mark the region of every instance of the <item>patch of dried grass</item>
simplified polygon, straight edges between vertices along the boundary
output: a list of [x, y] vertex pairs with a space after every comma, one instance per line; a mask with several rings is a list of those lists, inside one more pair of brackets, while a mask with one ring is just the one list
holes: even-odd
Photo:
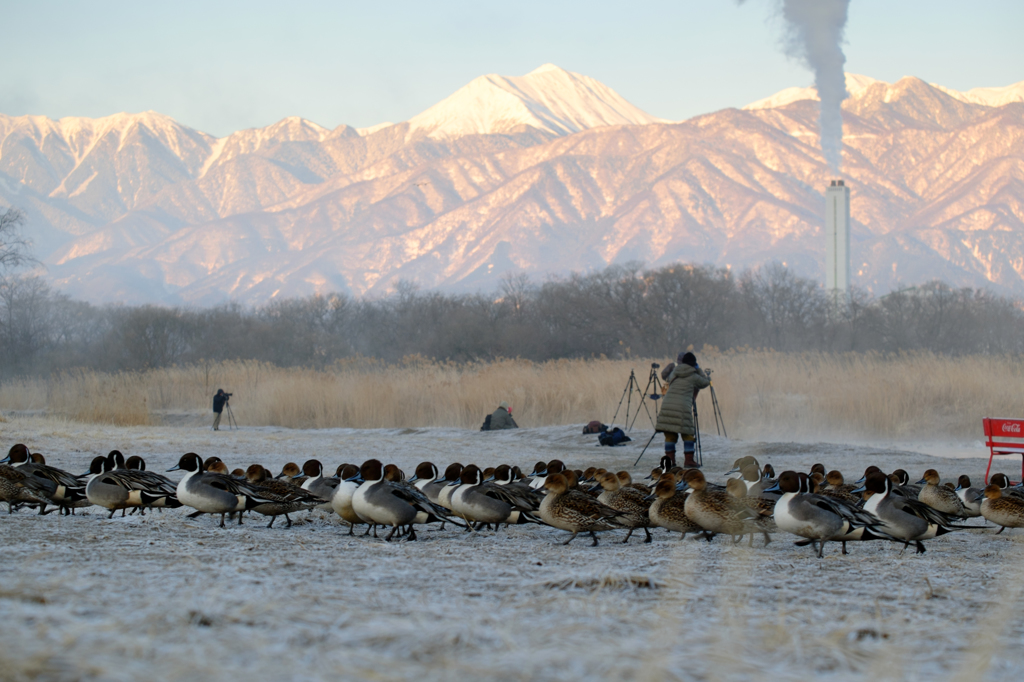
[[[149, 424], [151, 411], [209, 411], [212, 395], [219, 387], [236, 394], [231, 404], [239, 424], [308, 428], [409, 428], [439, 426], [476, 428], [501, 400], [508, 400], [521, 427], [611, 421], [632, 369], [644, 387], [651, 360], [563, 360], [540, 363], [512, 360], [457, 365], [410, 358], [396, 365], [361, 358], [340, 362], [325, 371], [279, 367], [257, 362], [209, 363], [137, 373], [105, 374], [85, 371], [61, 374], [48, 380], [28, 380], [0, 385], [0, 408], [11, 410], [42, 409], [77, 421], [135, 425]], [[1024, 362], [1015, 357], [979, 356], [952, 359], [930, 354], [911, 354], [889, 357], [873, 354], [790, 354], [761, 351], [727, 352], [701, 352], [702, 366], [714, 368], [713, 381], [730, 436], [751, 439], [830, 436], [848, 438], [933, 438], [978, 439], [983, 416], [1018, 416], [1018, 406], [1024, 403]], [[697, 402], [705, 432], [713, 429], [710, 391], [702, 391]], [[649, 423], [644, 413], [635, 422], [646, 429]], [[624, 422], [625, 402], [619, 412], [618, 424]]]

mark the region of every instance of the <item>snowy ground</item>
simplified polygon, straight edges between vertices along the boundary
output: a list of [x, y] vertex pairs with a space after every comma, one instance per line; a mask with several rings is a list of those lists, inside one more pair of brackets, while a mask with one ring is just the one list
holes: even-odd
[[[81, 680], [304, 679], [579, 679], [589, 675], [625, 679], [726, 680], [756, 677], [855, 679], [1005, 679], [1022, 661], [1024, 535], [989, 531], [956, 533], [927, 543], [928, 553], [918, 556], [886, 543], [855, 544], [846, 558], [833, 546], [821, 561], [780, 533], [768, 547], [685, 540], [657, 529], [654, 544], [619, 544], [620, 534], [605, 534], [596, 549], [584, 537], [563, 548], [564, 532], [532, 526], [492, 532], [424, 531], [415, 544], [349, 536], [334, 519], [318, 518], [267, 530], [255, 517], [241, 527], [217, 528], [215, 518], [189, 519], [178, 510], [110, 520], [100, 510], [71, 517], [0, 514], [0, 640], [0, 681], [27, 679]], [[446, 429], [391, 431], [249, 429], [216, 433], [197, 427], [197, 416], [159, 427], [114, 428], [21, 417], [0, 424], [2, 450], [19, 441], [46, 455], [50, 463], [76, 472], [112, 448], [144, 456], [153, 471], [167, 469], [187, 450], [220, 457], [232, 467], [259, 462], [271, 468], [316, 456], [329, 467], [373, 457], [395, 462], [409, 473], [419, 461], [522, 465], [557, 457], [576, 467], [631, 468], [645, 437], [623, 448], [598, 448], [574, 426], [491, 433]], [[915, 477], [935, 466], [946, 480], [966, 472], [979, 482], [986, 466], [980, 449], [961, 448], [952, 459], [887, 447], [743, 442], [706, 439], [705, 472], [718, 479], [736, 457], [750, 453], [780, 471], [821, 462], [856, 479], [869, 464], [906, 469]], [[655, 447], [636, 470], [641, 476], [657, 461]], [[1020, 460], [1004, 458], [999, 469], [1019, 473]]]

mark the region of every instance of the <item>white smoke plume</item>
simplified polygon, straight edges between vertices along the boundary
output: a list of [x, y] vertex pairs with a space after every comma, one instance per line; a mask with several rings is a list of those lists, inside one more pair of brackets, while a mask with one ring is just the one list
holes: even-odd
[[820, 99], [820, 136], [823, 155], [833, 171], [837, 173], [841, 164], [842, 142], [842, 127], [841, 102], [849, 96], [846, 89], [844, 68], [845, 58], [842, 47], [850, 0], [779, 0], [781, 13], [786, 25], [785, 50], [787, 55], [802, 62], [814, 73], [815, 83]]

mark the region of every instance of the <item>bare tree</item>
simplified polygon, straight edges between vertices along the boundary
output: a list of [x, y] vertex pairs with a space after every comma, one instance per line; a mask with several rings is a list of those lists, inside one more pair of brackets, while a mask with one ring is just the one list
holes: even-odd
[[13, 207], [0, 211], [0, 274], [36, 261], [28, 254], [32, 242], [22, 236], [21, 229], [26, 218], [22, 211]]

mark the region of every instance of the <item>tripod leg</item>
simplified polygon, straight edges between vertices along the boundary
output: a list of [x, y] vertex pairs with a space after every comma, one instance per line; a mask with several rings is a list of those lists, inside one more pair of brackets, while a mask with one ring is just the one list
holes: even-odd
[[657, 434], [657, 432], [654, 432], [649, 440], [642, 450], [635, 463], [633, 464], [635, 468], [644, 454]]

